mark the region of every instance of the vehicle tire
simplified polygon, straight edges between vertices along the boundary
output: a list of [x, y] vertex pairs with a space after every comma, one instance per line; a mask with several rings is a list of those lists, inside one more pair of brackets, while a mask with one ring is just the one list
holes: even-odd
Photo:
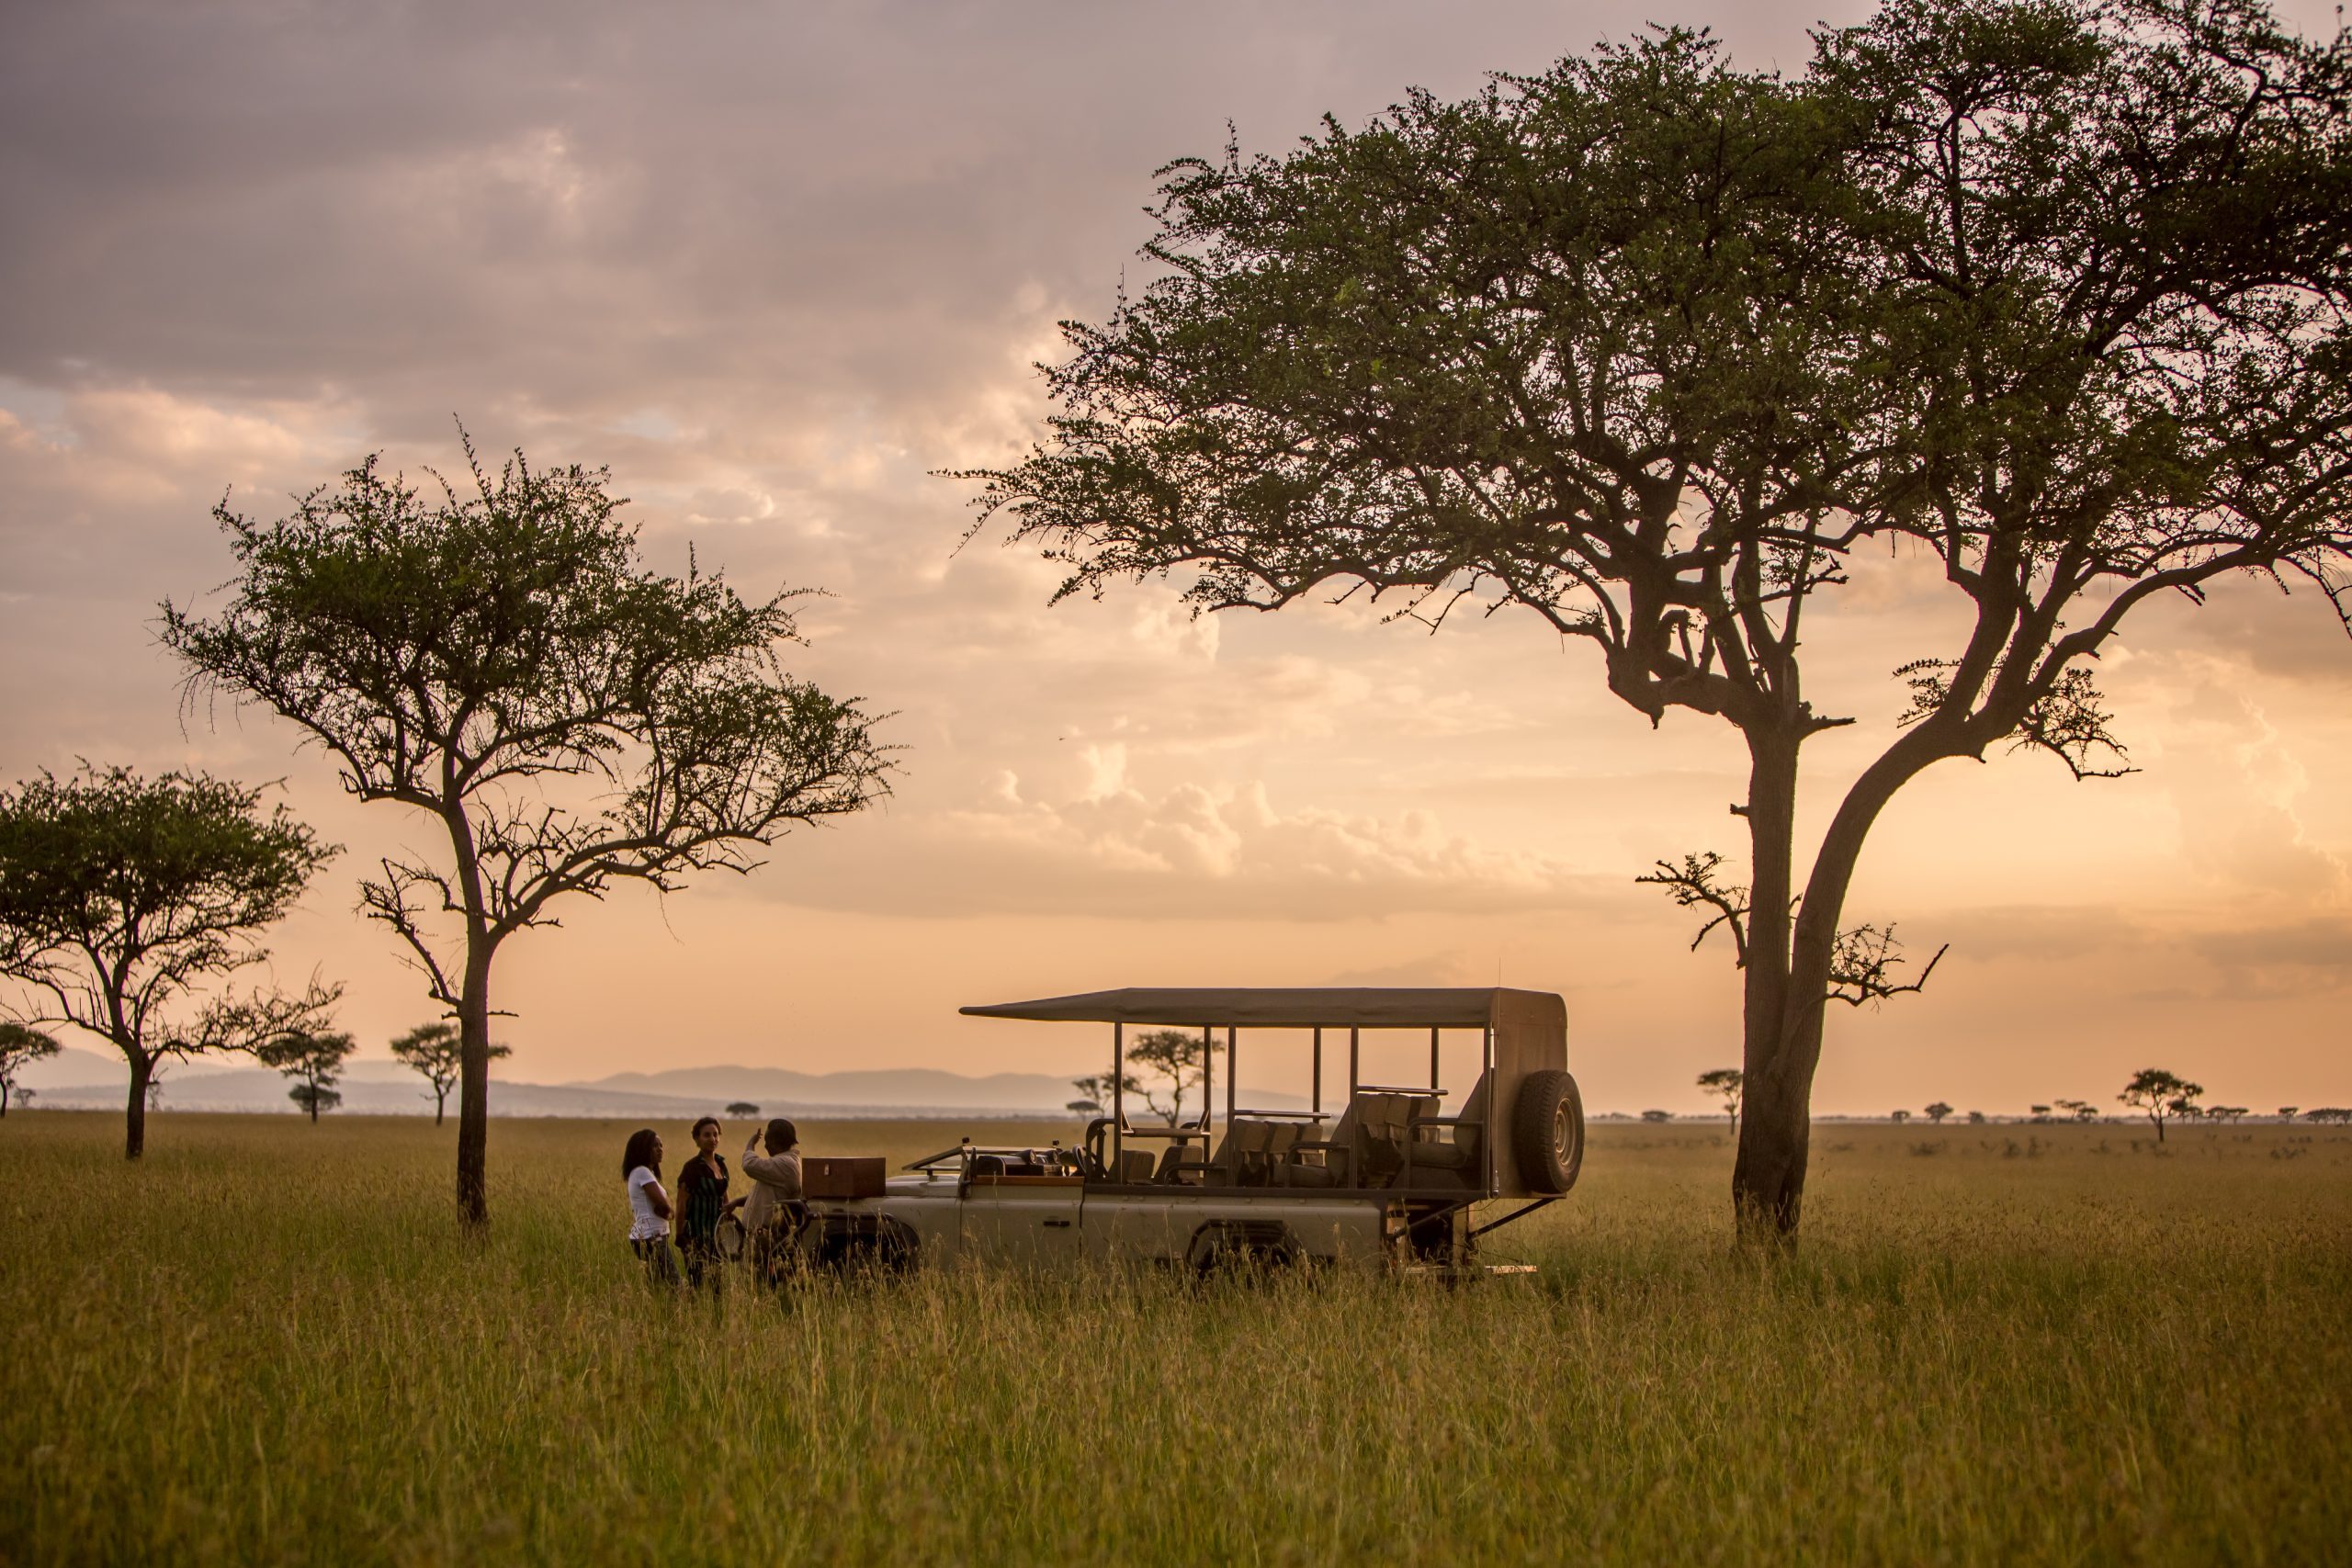
[[1512, 1127], [1514, 1153], [1520, 1174], [1528, 1190], [1542, 1194], [1566, 1194], [1573, 1186], [1579, 1172], [1585, 1129], [1580, 1094], [1572, 1075], [1561, 1070], [1541, 1070], [1526, 1075], [1517, 1095]]

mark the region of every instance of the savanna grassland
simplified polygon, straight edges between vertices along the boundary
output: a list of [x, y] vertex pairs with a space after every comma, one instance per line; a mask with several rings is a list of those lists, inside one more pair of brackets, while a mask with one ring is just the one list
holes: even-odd
[[[1821, 1126], [1803, 1249], [1770, 1265], [1733, 1255], [1725, 1199], [1730, 1147], [1721, 1128], [1599, 1125], [1572, 1200], [1494, 1239], [1542, 1275], [1457, 1291], [1401, 1280], [1320, 1280], [1197, 1289], [1147, 1276], [950, 1276], [687, 1300], [651, 1293], [624, 1247], [618, 1123], [504, 1121], [492, 1126], [492, 1231], [469, 1243], [451, 1217], [449, 1129], [409, 1120], [160, 1115], [141, 1167], [119, 1160], [119, 1119], [42, 1111], [0, 1121], [0, 1562], [2322, 1562], [2352, 1556], [2352, 1135], [2303, 1128], [2177, 1129], [2160, 1152], [2147, 1128]], [[954, 1141], [942, 1123], [808, 1123], [812, 1151], [916, 1154]]]

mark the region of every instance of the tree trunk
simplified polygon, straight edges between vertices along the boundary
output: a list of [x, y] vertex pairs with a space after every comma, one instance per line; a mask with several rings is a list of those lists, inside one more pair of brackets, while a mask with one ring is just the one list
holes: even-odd
[[1793, 817], [1800, 729], [1750, 729], [1751, 779], [1748, 816], [1755, 873], [1745, 996], [1743, 1112], [1734, 1175], [1735, 1214], [1742, 1236], [1789, 1245], [1798, 1230], [1809, 1156], [1810, 1096], [1818, 1066], [1841, 910], [1863, 843], [1880, 811], [1901, 785], [1945, 752], [1925, 725], [1908, 733], [1856, 779], [1828, 827], [1806, 880], [1802, 903], [1792, 915]]
[[319, 1118], [319, 1098], [316, 1083], [311, 1085], [311, 1092], [307, 1099], [307, 1107], [311, 1121], [315, 1126]]
[[460, 1120], [457, 1168], [457, 1198], [460, 1222], [470, 1227], [487, 1226], [486, 1159], [489, 1008], [488, 990], [491, 952], [487, 940], [470, 938], [459, 1011], [460, 1044]]
[[436, 1086], [436, 1128], [446, 1124], [446, 1106], [447, 1086]]
[[1799, 1219], [1809, 1144], [1809, 1100], [1813, 1064], [1799, 1041], [1788, 1040], [1785, 1031], [1790, 993], [1793, 824], [1800, 737], [1791, 729], [1756, 728], [1747, 731], [1752, 767], [1747, 808], [1753, 874], [1744, 977], [1742, 1097], [1734, 1122], [1736, 1147], [1733, 1181], [1735, 1222], [1741, 1239], [1786, 1241], [1793, 1237]]
[[152, 1059], [140, 1051], [126, 1050], [130, 1070], [128, 1103], [125, 1154], [127, 1160], [138, 1160], [143, 1156], [146, 1100], [152, 1075]]

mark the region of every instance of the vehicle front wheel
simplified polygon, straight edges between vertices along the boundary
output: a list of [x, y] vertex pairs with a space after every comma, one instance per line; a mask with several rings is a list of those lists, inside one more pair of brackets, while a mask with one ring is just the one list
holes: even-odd
[[1573, 1077], [1566, 1071], [1545, 1069], [1526, 1075], [1517, 1096], [1512, 1127], [1514, 1152], [1521, 1177], [1531, 1191], [1561, 1195], [1571, 1190], [1579, 1173], [1585, 1129], [1580, 1095]]

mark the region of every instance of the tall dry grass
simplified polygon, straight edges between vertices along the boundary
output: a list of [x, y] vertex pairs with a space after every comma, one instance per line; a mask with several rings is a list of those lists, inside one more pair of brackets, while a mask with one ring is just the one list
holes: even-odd
[[[123, 1167], [109, 1118], [39, 1112], [0, 1122], [7, 1349], [0, 1372], [0, 1561], [1171, 1562], [2343, 1561], [2352, 1531], [2346, 1392], [2352, 1367], [2352, 1136], [2277, 1129], [2178, 1131], [2164, 1147], [2122, 1129], [1822, 1128], [1804, 1246], [1795, 1258], [1760, 1267], [1731, 1253], [1724, 1203], [1729, 1141], [1707, 1129], [1600, 1127], [1572, 1201], [1496, 1238], [1496, 1251], [1541, 1262], [1539, 1279], [1452, 1292], [1399, 1280], [1319, 1279], [1198, 1291], [1157, 1277], [955, 1275], [688, 1300], [650, 1292], [623, 1247], [618, 1124], [502, 1122], [492, 1129], [493, 1231], [469, 1243], [451, 1221], [448, 1134], [410, 1120], [158, 1117], [142, 1167]], [[938, 1124], [811, 1124], [812, 1149], [912, 1155], [954, 1140]]]

